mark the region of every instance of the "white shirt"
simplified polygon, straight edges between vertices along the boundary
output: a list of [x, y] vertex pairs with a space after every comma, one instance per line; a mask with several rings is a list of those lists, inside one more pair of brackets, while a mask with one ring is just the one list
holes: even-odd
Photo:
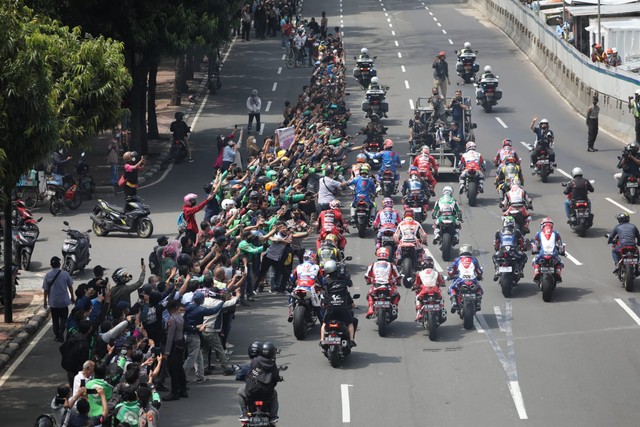
[[88, 377], [88, 378], [84, 376], [83, 371], [79, 371], [74, 378], [73, 382], [73, 386], [72, 395], [75, 395], [79, 389], [81, 380], [85, 379], [85, 382], [87, 382], [93, 377]]
[[247, 99], [246, 106], [249, 113], [253, 113], [255, 114], [260, 113], [261, 107], [261, 99], [257, 96], [249, 96]]
[[327, 204], [336, 199], [337, 190], [340, 188], [340, 182], [328, 177], [323, 177], [319, 179], [318, 194], [318, 204]]

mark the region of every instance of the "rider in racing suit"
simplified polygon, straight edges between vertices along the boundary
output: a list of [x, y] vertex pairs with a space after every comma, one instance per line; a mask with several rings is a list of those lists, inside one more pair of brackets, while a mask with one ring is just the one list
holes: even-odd
[[411, 289], [416, 293], [415, 301], [416, 305], [416, 322], [420, 322], [423, 315], [421, 311], [423, 303], [422, 300], [425, 295], [432, 292], [435, 294], [440, 301], [441, 311], [440, 323], [444, 323], [447, 318], [447, 313], [444, 305], [444, 301], [441, 294], [440, 287], [444, 287], [445, 283], [443, 276], [434, 267], [434, 261], [430, 256], [426, 256], [424, 262], [421, 263], [419, 269], [416, 273], [414, 285]]
[[434, 157], [430, 154], [430, 150], [428, 146], [424, 146], [421, 151], [421, 154], [414, 159], [412, 166], [417, 167], [419, 173], [422, 179], [428, 181], [431, 186], [432, 195], [435, 195], [434, 190], [437, 183], [433, 175], [438, 173], [438, 166], [436, 161]]
[[331, 259], [337, 262], [341, 261], [343, 255], [338, 248], [338, 237], [333, 234], [328, 234], [321, 244], [317, 251], [317, 259], [320, 266], [323, 267], [326, 262]]
[[366, 318], [369, 319], [374, 313], [374, 297], [376, 285], [388, 285], [390, 289], [390, 297], [392, 305], [392, 320], [396, 318], [400, 296], [397, 290], [397, 287], [401, 280], [400, 274], [394, 264], [388, 261], [390, 254], [386, 247], [381, 247], [376, 250], [376, 256], [378, 260], [374, 263], [368, 266], [365, 276], [366, 283], [371, 285], [370, 289], [367, 295], [368, 307]]
[[[315, 262], [315, 254], [310, 250], [306, 250], [303, 256], [303, 263], [299, 264], [290, 276], [290, 281], [294, 289], [299, 287], [305, 289], [310, 297], [312, 305], [316, 311], [318, 318], [322, 318], [320, 302], [320, 298], [315, 288], [322, 288], [324, 280], [322, 270]], [[293, 322], [293, 297], [289, 297], [289, 309], [288, 322]], [[304, 286], [313, 282], [313, 286]]]
[[516, 162], [514, 156], [508, 155], [499, 166], [494, 183], [498, 190], [502, 184], [502, 191], [506, 193], [509, 191], [511, 183], [514, 178], [518, 178], [519, 183], [525, 184], [524, 183], [522, 171], [520, 167]]
[[505, 161], [508, 156], [512, 157], [514, 161], [517, 165], [520, 165], [520, 159], [515, 149], [513, 148], [511, 140], [507, 138], [503, 140], [503, 146], [497, 153], [493, 161], [495, 166], [498, 167], [506, 162]]
[[453, 280], [449, 288], [449, 292], [452, 304], [451, 312], [454, 313], [458, 308], [457, 294], [459, 290], [459, 286], [466, 280], [471, 280], [476, 279], [477, 291], [476, 289], [477, 299], [476, 310], [480, 312], [483, 290], [479, 282], [482, 280], [483, 270], [476, 257], [472, 256], [472, 246], [468, 244], [460, 246], [459, 255], [450, 266], [448, 270], [448, 277]]
[[424, 249], [421, 245], [428, 245], [428, 240], [427, 235], [421, 224], [414, 220], [414, 214], [412, 210], [405, 210], [403, 221], [399, 224], [395, 234], [394, 235], [394, 239], [398, 244], [396, 252], [396, 259], [401, 260], [401, 244], [406, 243], [415, 244], [417, 258], [419, 262], [424, 259]]
[[400, 221], [400, 215], [398, 211], [393, 208], [393, 201], [390, 197], [383, 200], [383, 209], [377, 213], [376, 217], [373, 223], [373, 228], [376, 232], [376, 248], [381, 247], [381, 240], [383, 232], [387, 230], [392, 230], [394, 234]]
[[451, 215], [455, 216], [457, 220], [456, 227], [456, 233], [454, 239], [455, 244], [459, 241], [459, 235], [461, 227], [461, 223], [463, 222], [462, 213], [459, 206], [452, 195], [453, 189], [449, 186], [443, 187], [443, 189], [441, 198], [434, 204], [434, 209], [432, 213], [432, 219], [436, 219], [433, 225], [434, 235], [433, 243], [438, 245], [440, 238], [440, 231], [439, 226], [442, 220], [441, 217], [445, 215]]
[[343, 235], [343, 232], [348, 232], [348, 227], [345, 221], [344, 221], [340, 207], [340, 201], [336, 199], [330, 202], [329, 205], [330, 209], [322, 211], [318, 217], [317, 229], [318, 237], [316, 243], [316, 248], [319, 249], [322, 241], [325, 239], [328, 234], [335, 234], [338, 238], [338, 246], [340, 250], [344, 250], [346, 243], [346, 239]]
[[465, 182], [470, 170], [475, 170], [478, 177], [478, 191], [483, 194], [484, 188], [484, 176], [483, 172], [486, 168], [481, 153], [476, 151], [476, 144], [470, 140], [466, 145], [466, 152], [461, 155], [459, 168], [462, 172], [459, 178], [459, 184], [460, 186], [459, 191], [461, 195], [465, 188]]
[[378, 182], [381, 182], [382, 173], [386, 168], [390, 169], [395, 175], [396, 186], [399, 181], [400, 176], [397, 168], [401, 166], [400, 156], [393, 150], [393, 141], [390, 139], [386, 139], [383, 144], [383, 151], [376, 153], [368, 153], [369, 157], [380, 160], [381, 164], [381, 168], [378, 172], [377, 177]]
[[404, 205], [410, 205], [409, 201], [413, 198], [416, 198], [417, 203], [421, 206], [425, 217], [428, 210], [428, 203], [430, 195], [434, 193], [429, 187], [419, 175], [414, 165], [412, 166], [410, 171], [410, 175], [408, 179], [404, 181], [402, 189], [403, 201]]
[[370, 217], [372, 223], [376, 212], [375, 204], [376, 186], [374, 180], [369, 177], [370, 169], [368, 165], [363, 165], [360, 170], [360, 174], [361, 175], [341, 184], [342, 187], [349, 186], [354, 186], [354, 200], [351, 205], [350, 213], [352, 222], [355, 223], [356, 209], [356, 203], [361, 199], [369, 205]]
[[492, 257], [495, 271], [493, 280], [497, 281], [499, 276], [497, 260], [500, 253], [505, 250], [508, 246], [512, 252], [512, 256], [516, 259], [518, 268], [520, 272], [520, 278], [524, 277], [523, 270], [527, 260], [525, 241], [523, 235], [515, 226], [515, 219], [511, 216], [505, 216], [501, 219], [503, 220], [503, 225], [501, 230], [496, 231], [494, 241], [494, 247], [495, 253]]
[[547, 217], [542, 220], [540, 224], [540, 231], [537, 232], [532, 243], [532, 255], [537, 255], [535, 259], [531, 262], [534, 269], [534, 281], [539, 283], [540, 276], [539, 267], [540, 269], [539, 260], [546, 255], [550, 255], [554, 257], [555, 261], [554, 274], [557, 282], [562, 282], [561, 272], [564, 266], [558, 257], [565, 254], [565, 248], [559, 233], [553, 229], [553, 221]]
[[524, 224], [524, 234], [529, 233], [530, 214], [527, 209], [533, 209], [532, 202], [525, 190], [520, 187], [519, 180], [513, 179], [509, 192], [505, 193], [505, 196], [503, 200], [500, 204], [504, 212], [508, 212], [511, 207], [517, 208], [521, 213], [525, 221]]

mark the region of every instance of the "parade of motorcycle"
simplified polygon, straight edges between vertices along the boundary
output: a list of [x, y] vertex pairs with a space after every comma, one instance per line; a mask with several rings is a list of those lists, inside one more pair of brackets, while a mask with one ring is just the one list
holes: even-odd
[[[7, 426], [57, 427], [166, 425], [272, 427], [279, 425], [417, 426], [426, 424], [533, 425], [633, 426], [638, 375], [640, 312], [635, 281], [640, 274], [640, 232], [635, 224], [640, 183], [640, 88], [628, 100], [637, 134], [598, 125], [599, 99], [613, 105], [615, 97], [590, 90], [585, 137], [584, 114], [563, 99], [564, 95], [477, 5], [509, 3], [535, 18], [530, 5], [514, 0], [472, 0], [465, 2], [378, 0], [350, 3], [339, 0], [260, 0], [239, 3], [237, 16], [230, 17], [229, 42], [204, 68], [184, 103], [162, 113], [167, 121], [162, 159], [112, 138], [107, 165], [95, 164], [91, 149], [60, 147], [33, 165], [13, 190], [10, 217], [0, 217], [2, 236], [11, 235], [11, 267], [0, 271], [0, 312], [28, 293], [40, 301], [42, 323], [20, 320], [33, 328], [23, 347], [3, 340], [23, 335], [0, 330], [0, 359], [7, 347], [19, 352], [0, 373], [0, 406]], [[109, 168], [111, 185], [105, 192], [97, 177], [101, 168]], [[433, 382], [434, 393], [425, 400], [422, 390]], [[322, 389], [311, 401], [303, 389]], [[541, 29], [554, 29], [540, 17]]]

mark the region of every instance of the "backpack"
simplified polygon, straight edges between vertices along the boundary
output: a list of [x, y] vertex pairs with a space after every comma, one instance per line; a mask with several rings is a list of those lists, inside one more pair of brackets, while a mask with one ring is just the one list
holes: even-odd
[[275, 388], [272, 382], [272, 373], [266, 371], [260, 367], [254, 367], [247, 373], [246, 378], [245, 392], [247, 396], [249, 396], [254, 399], [261, 399], [265, 400], [271, 397]]
[[178, 217], [177, 221], [178, 233], [181, 234], [185, 232], [187, 228], [188, 223], [185, 218], [184, 213], [183, 211]]
[[112, 425], [118, 425], [118, 422], [122, 422], [127, 423], [131, 427], [138, 427], [139, 423], [139, 413], [140, 409], [138, 404], [133, 408], [125, 405], [124, 401], [123, 403], [116, 405], [114, 413], [114, 419]]
[[152, 274], [156, 275], [160, 275], [161, 269], [161, 264], [159, 258], [158, 260], [157, 249], [159, 247], [155, 247], [153, 251], [149, 254], [148, 261], [149, 267]]

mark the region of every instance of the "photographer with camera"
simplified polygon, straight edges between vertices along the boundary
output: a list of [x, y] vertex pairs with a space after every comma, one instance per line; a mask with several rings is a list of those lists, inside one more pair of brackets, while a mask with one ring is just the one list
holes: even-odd
[[640, 141], [640, 89], [637, 89], [634, 94], [634, 96], [629, 97], [629, 104], [628, 102], [629, 111], [632, 112], [635, 119], [635, 141]]
[[628, 178], [632, 176], [640, 177], [640, 159], [638, 153], [640, 145], [636, 140], [625, 147], [621, 156], [618, 156], [619, 160], [617, 168], [622, 169], [622, 174], [618, 183], [619, 192], [623, 193]]
[[132, 280], [132, 276], [128, 273], [126, 269], [122, 267], [117, 268], [112, 275], [115, 286], [111, 288], [111, 307], [117, 307], [119, 302], [123, 301], [130, 304], [130, 295], [144, 284], [146, 271], [144, 260], [141, 257], [141, 272], [138, 281], [132, 284], [126, 284]]

